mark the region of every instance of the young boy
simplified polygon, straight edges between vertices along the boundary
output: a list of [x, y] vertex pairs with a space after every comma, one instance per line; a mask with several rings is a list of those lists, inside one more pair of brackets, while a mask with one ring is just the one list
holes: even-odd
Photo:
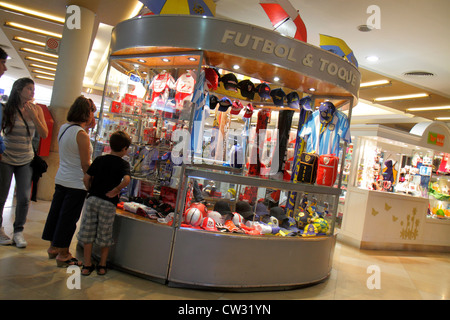
[[131, 143], [131, 139], [125, 132], [117, 131], [112, 134], [110, 138], [110, 144], [111, 150], [110, 154], [97, 157], [90, 166], [84, 177], [84, 183], [88, 191], [88, 196], [85, 202], [85, 208], [82, 219], [79, 232], [77, 236], [78, 240], [84, 243], [84, 264], [81, 271], [82, 275], [89, 275], [95, 268], [91, 260], [92, 248], [94, 242], [101, 247], [101, 254], [100, 261], [97, 267], [97, 274], [102, 275], [106, 274], [107, 270], [106, 263], [109, 251], [109, 247], [113, 245], [113, 224], [120, 191], [130, 183], [130, 166], [128, 162], [122, 159]]

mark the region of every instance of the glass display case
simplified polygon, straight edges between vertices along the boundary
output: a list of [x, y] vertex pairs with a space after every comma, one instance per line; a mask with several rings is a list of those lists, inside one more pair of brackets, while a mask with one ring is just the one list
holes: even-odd
[[[429, 122], [419, 131], [415, 128], [409, 133], [377, 125], [351, 126], [354, 149], [345, 204], [343, 221], [340, 238], [363, 248], [372, 248], [424, 250], [446, 250], [450, 244], [449, 204], [447, 158], [445, 151], [448, 143], [449, 131], [447, 127], [440, 123]], [[429, 138], [431, 135], [443, 137], [438, 145]]]
[[[115, 224], [116, 246], [111, 250], [110, 261], [117, 267], [174, 286], [212, 287], [239, 290], [253, 290], [294, 287], [321, 281], [329, 277], [335, 241], [334, 227], [342, 180], [341, 170], [347, 148], [349, 122], [359, 83], [359, 73], [353, 65], [333, 54], [264, 29], [220, 19], [185, 16], [148, 16], [125, 21], [115, 28], [95, 150], [97, 155], [108, 151], [107, 143], [109, 135], [116, 130], [126, 131], [132, 138], [133, 143], [127, 156], [132, 168], [132, 182], [122, 193]], [[302, 64], [288, 65], [293, 61], [278, 52], [272, 56], [254, 55], [253, 50], [225, 43], [232, 29], [257, 35], [285, 47], [326, 60], [354, 76], [349, 82]], [[324, 104], [333, 111], [328, 117], [325, 137], [332, 136], [335, 143], [332, 155], [325, 152], [316, 153], [307, 150], [317, 129], [309, 120], [320, 113], [317, 109]], [[320, 158], [321, 164], [314, 162], [314, 173], [308, 183], [299, 179], [303, 153], [308, 161]], [[289, 259], [284, 274], [272, 274], [278, 262]], [[199, 32], [215, 34], [206, 43], [191, 35]], [[246, 248], [246, 254], [236, 259], [236, 248]], [[186, 26], [174, 33], [170, 25]], [[319, 139], [324, 150], [329, 146]], [[263, 257], [267, 255], [275, 258], [270, 261]], [[275, 74], [283, 80], [273, 81]], [[316, 87], [314, 94], [306, 89]], [[253, 271], [256, 263], [259, 272]], [[149, 250], [147, 246], [158, 243]]]

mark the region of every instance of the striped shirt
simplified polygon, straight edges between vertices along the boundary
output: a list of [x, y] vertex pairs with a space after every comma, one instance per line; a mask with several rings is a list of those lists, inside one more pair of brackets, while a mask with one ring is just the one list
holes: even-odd
[[30, 134], [29, 136], [24, 122], [18, 113], [16, 113], [16, 117], [13, 129], [8, 134], [4, 134], [2, 130], [4, 142], [6, 148], [2, 156], [2, 160], [1, 161], [10, 165], [19, 166], [27, 164], [31, 162], [34, 156], [34, 152], [32, 146], [32, 138], [35, 133], [35, 126], [33, 121], [27, 121], [28, 126], [29, 128]]
[[310, 116], [302, 130], [300, 136], [305, 139], [307, 146], [306, 152], [314, 152], [320, 155], [327, 154], [334, 154], [338, 157], [340, 149], [339, 144], [341, 138], [350, 144], [351, 141], [348, 118], [345, 114], [338, 110], [336, 110], [331, 121], [321, 133], [320, 112], [316, 111]]

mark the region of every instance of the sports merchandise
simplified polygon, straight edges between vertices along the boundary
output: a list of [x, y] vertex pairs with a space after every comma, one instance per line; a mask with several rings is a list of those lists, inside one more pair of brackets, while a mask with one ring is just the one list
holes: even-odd
[[271, 90], [268, 84], [264, 83], [261, 83], [256, 87], [256, 91], [261, 98], [264, 99], [268, 99], [270, 98], [270, 94]]
[[183, 105], [183, 100], [187, 99], [191, 100], [195, 84], [195, 77], [189, 72], [187, 72], [183, 74], [176, 80], [175, 87], [176, 92], [175, 97], [176, 105], [177, 109], [181, 109]]
[[208, 211], [207, 216], [215, 221], [216, 224], [223, 224], [225, 222], [223, 217], [219, 212], [215, 211]]
[[270, 95], [271, 96], [273, 101], [276, 106], [283, 106], [284, 104], [284, 100], [286, 96], [285, 92], [280, 88], [275, 89], [271, 90]]
[[317, 175], [316, 182], [319, 185], [329, 186], [333, 186], [337, 176], [337, 172], [339, 159], [336, 155], [320, 155], [318, 161]]
[[204, 69], [205, 73], [205, 81], [207, 86], [209, 90], [216, 90], [218, 86], [219, 79], [219, 75], [218, 71], [214, 68], [206, 68]]
[[313, 153], [307, 153], [305, 152], [301, 154], [300, 159], [300, 164], [297, 179], [300, 182], [308, 183], [310, 184], [314, 184], [316, 180], [317, 172], [318, 161], [319, 157], [317, 154]]
[[244, 218], [239, 213], [235, 212], [234, 211], [232, 221], [236, 226], [241, 226], [239, 225], [244, 223]]
[[152, 101], [157, 97], [163, 93], [166, 89], [174, 89], [175, 87], [175, 81], [170, 73], [161, 73], [156, 76], [153, 79], [149, 87], [152, 91], [152, 95], [151, 100]]
[[338, 155], [340, 150], [339, 144], [341, 138], [350, 144], [351, 140], [349, 126], [349, 122], [347, 116], [339, 110], [335, 110], [334, 112], [323, 110], [329, 107], [323, 106], [322, 110], [323, 111], [318, 110], [312, 113], [312, 114], [308, 119], [300, 134], [300, 135], [307, 143], [307, 152], [315, 152], [320, 155], [325, 154], [334, 154]]
[[195, 208], [199, 209], [202, 214], [203, 217], [207, 217], [208, 215], [208, 211], [207, 207], [204, 204], [197, 202], [190, 204], [189, 210], [191, 208]]
[[203, 216], [201, 212], [198, 208], [191, 208], [187, 210], [185, 218], [185, 222], [193, 226], [198, 226], [200, 225], [203, 218]]
[[206, 217], [202, 219], [201, 226], [204, 230], [211, 231], [218, 231], [218, 228], [217, 230], [215, 220], [209, 217]]
[[234, 91], [237, 92], [238, 85], [238, 81], [236, 77], [233, 73], [228, 73], [220, 78], [220, 80], [223, 84], [225, 89], [230, 91]]
[[235, 100], [232, 104], [230, 114], [234, 115], [238, 115], [243, 108], [243, 106], [241, 102], [239, 100]]
[[238, 83], [238, 87], [240, 90], [242, 96], [249, 99], [253, 100], [255, 93], [255, 85], [251, 81], [247, 79], [248, 80], [243, 80]]

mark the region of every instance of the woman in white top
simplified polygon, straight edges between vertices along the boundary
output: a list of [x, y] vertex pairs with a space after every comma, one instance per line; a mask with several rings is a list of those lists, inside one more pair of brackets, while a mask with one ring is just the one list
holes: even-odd
[[56, 258], [57, 267], [66, 267], [70, 265], [80, 265], [77, 259], [73, 257], [69, 251], [70, 244], [76, 228], [76, 224], [80, 216], [84, 201], [87, 194], [83, 181], [84, 174], [90, 166], [91, 160], [92, 149], [89, 136], [86, 131], [95, 125], [94, 113], [96, 109], [91, 99], [80, 96], [74, 102], [68, 111], [67, 118], [68, 123], [62, 125], [59, 131], [58, 137], [60, 164], [55, 179], [55, 192], [43, 232], [42, 239], [51, 241], [49, 249], [47, 250], [49, 258]]
[[12, 178], [14, 174], [16, 185], [16, 206], [15, 211], [14, 232], [12, 240], [4, 233], [3, 228], [0, 229], [0, 244], [6, 245], [14, 243], [18, 248], [24, 248], [28, 245], [23, 236], [24, 225], [27, 217], [31, 194], [31, 184], [32, 170], [30, 164], [34, 156], [32, 141], [36, 130], [41, 138], [46, 138], [48, 134], [48, 130], [42, 108], [32, 103], [34, 96], [34, 83], [32, 79], [28, 78], [20, 78], [14, 82], [8, 100], [3, 109], [3, 116], [1, 126], [5, 147], [4, 153], [0, 156], [0, 228], [1, 227], [3, 210], [9, 191]]

